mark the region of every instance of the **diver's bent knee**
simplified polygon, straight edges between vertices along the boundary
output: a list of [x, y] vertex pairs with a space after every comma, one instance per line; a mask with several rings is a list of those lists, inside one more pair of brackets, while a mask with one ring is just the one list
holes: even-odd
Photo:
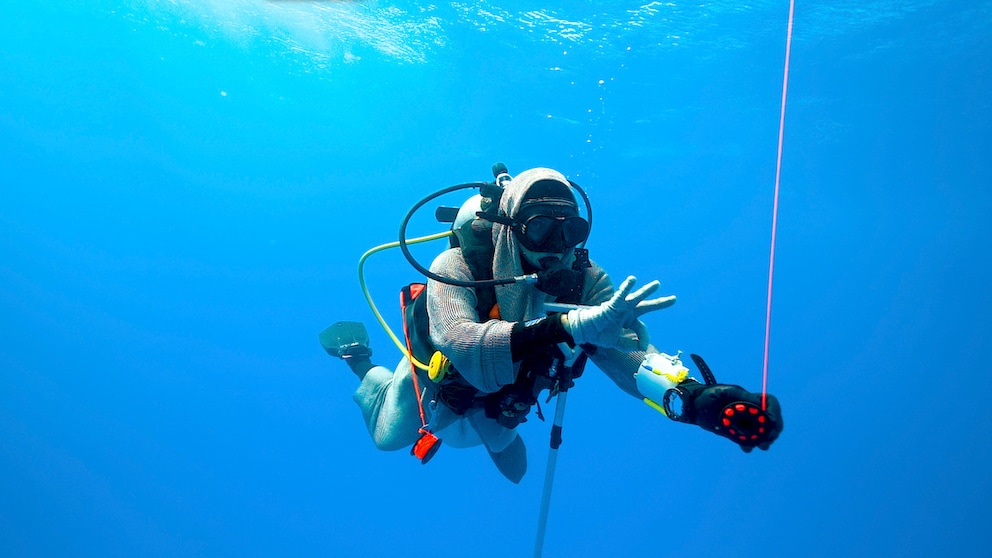
[[393, 432], [389, 432], [381, 433], [377, 432], [372, 438], [376, 448], [382, 451], [397, 451], [411, 446], [416, 440], [416, 436], [411, 436], [406, 434], [400, 435]]
[[517, 435], [507, 448], [500, 452], [496, 453], [489, 451], [490, 456], [498, 469], [507, 479], [516, 484], [520, 482], [524, 476], [527, 470], [526, 448], [521, 437]]

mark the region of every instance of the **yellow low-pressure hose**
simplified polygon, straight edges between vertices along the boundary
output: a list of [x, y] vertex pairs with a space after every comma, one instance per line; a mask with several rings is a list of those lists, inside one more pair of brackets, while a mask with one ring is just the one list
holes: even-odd
[[[427, 371], [429, 367], [415, 358], [402, 341], [394, 333], [388, 325], [374, 303], [367, 286], [364, 276], [364, 265], [367, 258], [373, 254], [387, 249], [399, 247], [399, 241], [381, 245], [368, 250], [361, 256], [358, 266], [359, 281], [364, 295], [370, 307], [381, 326], [399, 349], [417, 368]], [[446, 238], [452, 235], [452, 231], [445, 232], [411, 239], [406, 241], [407, 244], [416, 244]]]

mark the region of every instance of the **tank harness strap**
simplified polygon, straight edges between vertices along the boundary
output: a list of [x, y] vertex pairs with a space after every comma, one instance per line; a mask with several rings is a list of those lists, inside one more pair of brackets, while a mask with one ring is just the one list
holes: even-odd
[[[492, 242], [492, 223], [483, 219], [476, 219], [467, 223], [456, 231], [462, 255], [475, 281], [483, 281], [493, 279], [492, 265], [494, 258], [495, 249]], [[477, 301], [476, 306], [477, 315], [483, 320], [493, 319], [491, 312], [497, 305], [495, 287], [487, 285], [475, 288]]]
[[[431, 432], [425, 414], [422, 401], [423, 395], [418, 378], [419, 372], [411, 359], [410, 363], [412, 377], [422, 426], [417, 430], [421, 435], [411, 449], [411, 454], [418, 458], [422, 464], [426, 464], [435, 455], [441, 444], [440, 439]], [[420, 284], [412, 284], [401, 289], [400, 300], [403, 317], [404, 335], [407, 345], [407, 350], [414, 356], [414, 349], [410, 333], [410, 320], [408, 320], [407, 311], [414, 301], [427, 298], [424, 294], [426, 285]]]
[[[518, 403], [536, 402], [538, 390], [551, 388], [542, 382], [519, 381], [494, 394], [483, 394], [470, 384], [452, 367], [443, 381], [437, 385], [437, 398], [459, 416], [474, 408], [485, 408], [490, 415], [499, 406], [501, 416], [505, 410], [505, 399], [508, 394]], [[474, 280], [480, 281], [493, 278], [492, 264], [495, 250], [492, 241], [492, 222], [484, 219], [474, 219], [456, 230], [457, 244]], [[409, 350], [421, 361], [428, 362], [436, 349], [430, 339], [429, 318], [425, 285], [417, 283], [403, 288], [404, 325]], [[476, 312], [481, 322], [491, 319], [500, 319], [500, 311], [494, 286], [486, 285], [475, 288], [476, 300]], [[549, 355], [535, 355], [522, 364], [520, 377], [529, 376], [528, 371], [537, 368], [548, 361]], [[580, 270], [590, 267], [588, 250], [576, 248], [573, 269]], [[556, 300], [565, 303], [580, 303], [583, 292], [584, 281], [579, 281], [577, 288]], [[530, 408], [527, 404], [525, 409], [519, 409], [510, 420], [523, 420]], [[417, 381], [418, 372], [414, 371], [415, 386], [417, 390], [418, 405], [421, 405], [421, 390]], [[575, 367], [574, 378], [580, 374], [584, 364], [584, 360]], [[504, 404], [493, 406], [497, 401]]]
[[401, 293], [409, 293], [409, 297], [402, 303], [406, 306], [401, 306], [404, 310], [404, 331], [407, 337], [408, 348], [420, 362], [429, 362], [435, 350], [430, 342], [427, 309], [426, 285], [422, 283], [414, 283], [402, 288]]
[[[401, 289], [400, 302], [403, 315], [404, 335], [407, 345], [407, 349], [412, 356], [414, 354], [409, 327], [409, 320], [407, 320], [407, 310], [414, 299], [421, 298], [425, 285], [421, 284], [412, 284]], [[412, 376], [417, 398], [419, 412], [422, 424], [421, 431], [427, 426], [427, 423], [421, 399], [423, 399], [419, 385], [417, 370], [411, 359], [410, 363]]]

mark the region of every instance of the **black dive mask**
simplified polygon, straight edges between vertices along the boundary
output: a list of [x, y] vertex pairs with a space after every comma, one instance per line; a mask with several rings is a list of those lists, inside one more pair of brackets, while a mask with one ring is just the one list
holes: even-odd
[[574, 270], [565, 264], [557, 257], [551, 256], [543, 258], [538, 262], [541, 269], [536, 272], [538, 279], [536, 286], [538, 290], [557, 298], [566, 295], [578, 288], [581, 284], [583, 272]]
[[587, 239], [589, 231], [589, 222], [578, 216], [552, 216], [539, 214], [531, 217], [522, 222], [516, 220], [512, 226], [517, 238], [524, 247], [535, 252], [563, 253], [568, 248], [573, 248]]

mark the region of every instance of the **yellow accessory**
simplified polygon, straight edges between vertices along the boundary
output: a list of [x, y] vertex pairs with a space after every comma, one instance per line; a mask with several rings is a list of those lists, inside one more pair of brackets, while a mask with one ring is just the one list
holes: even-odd
[[439, 351], [435, 351], [431, 358], [429, 363], [428, 374], [430, 379], [435, 382], [440, 382], [446, 376], [450, 369], [451, 364], [450, 360]]
[[661, 404], [663, 401], [665, 392], [688, 378], [688, 369], [681, 364], [680, 352], [674, 356], [663, 353], [648, 354], [634, 375], [637, 388], [647, 404], [660, 412], [665, 413]]

